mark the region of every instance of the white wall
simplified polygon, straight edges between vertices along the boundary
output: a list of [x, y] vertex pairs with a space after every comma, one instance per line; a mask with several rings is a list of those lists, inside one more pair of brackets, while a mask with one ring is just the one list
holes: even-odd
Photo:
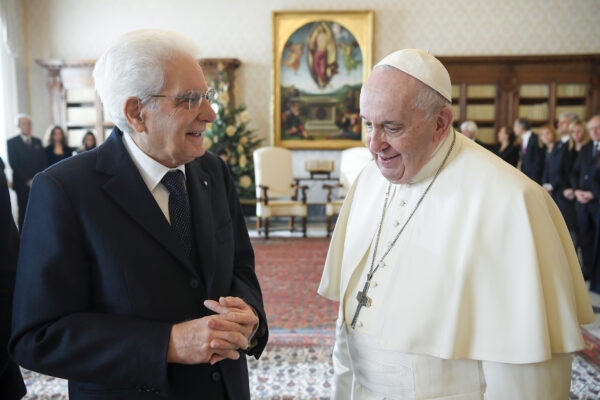
[[411, 47], [425, 48], [435, 55], [484, 55], [600, 53], [600, 0], [367, 0], [287, 0], [281, 1], [247, 0], [24, 0], [25, 4], [29, 37], [31, 100], [34, 127], [38, 136], [50, 124], [50, 116], [44, 69], [33, 62], [37, 58], [56, 58], [68, 60], [98, 58], [106, 47], [123, 32], [140, 28], [160, 28], [181, 31], [198, 41], [204, 50], [203, 57], [235, 57], [243, 62], [237, 73], [238, 102], [245, 103], [253, 117], [252, 127], [263, 137], [269, 137], [270, 123], [272, 43], [271, 30], [271, 12], [283, 10], [318, 10], [371, 9], [375, 11], [374, 44], [374, 62], [396, 49]]

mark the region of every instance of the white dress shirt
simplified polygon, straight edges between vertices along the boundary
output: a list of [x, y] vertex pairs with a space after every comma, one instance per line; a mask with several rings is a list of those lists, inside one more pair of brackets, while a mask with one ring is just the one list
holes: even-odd
[[21, 133], [20, 136], [23, 141], [26, 145], [30, 145], [32, 142], [31, 135], [28, 136]]
[[[169, 198], [169, 192], [165, 186], [160, 182], [167, 172], [174, 169], [164, 166], [149, 156], [141, 150], [133, 140], [128, 133], [123, 133], [123, 143], [133, 162], [140, 173], [143, 180], [169, 223], [170, 222], [168, 202]], [[176, 168], [185, 174], [185, 166], [181, 165]]]

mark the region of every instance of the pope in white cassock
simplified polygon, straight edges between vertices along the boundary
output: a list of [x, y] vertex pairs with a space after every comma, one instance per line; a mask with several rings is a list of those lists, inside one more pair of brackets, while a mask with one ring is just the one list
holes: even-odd
[[361, 91], [360, 110], [366, 128], [367, 144], [375, 159], [363, 169], [347, 196], [335, 229], [318, 293], [340, 303], [333, 360], [335, 373], [333, 399], [431, 399], [566, 400], [569, 396], [571, 373], [571, 353], [584, 347], [579, 324], [592, 322], [594, 317], [572, 242], [559, 210], [543, 188], [487, 150], [452, 130], [451, 85], [448, 72], [436, 58], [420, 50], [402, 50], [385, 57], [374, 69]]

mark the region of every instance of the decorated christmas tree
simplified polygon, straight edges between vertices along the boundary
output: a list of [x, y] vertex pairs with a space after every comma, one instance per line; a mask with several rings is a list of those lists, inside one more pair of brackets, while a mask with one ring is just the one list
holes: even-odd
[[213, 104], [217, 116], [215, 122], [208, 126], [204, 133], [205, 147], [210, 151], [221, 156], [229, 166], [240, 198], [255, 199], [253, 152], [263, 140], [257, 138], [252, 130], [246, 128], [250, 120], [250, 116], [244, 105], [236, 106], [231, 103], [229, 93], [230, 79], [222, 64], [218, 64], [218, 74], [211, 82], [211, 86], [217, 90], [217, 97]]

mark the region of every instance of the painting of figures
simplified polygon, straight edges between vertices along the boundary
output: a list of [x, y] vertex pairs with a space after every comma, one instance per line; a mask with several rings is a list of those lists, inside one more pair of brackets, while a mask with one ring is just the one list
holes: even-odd
[[[344, 148], [362, 145], [362, 124], [359, 114], [359, 96], [363, 81], [371, 66], [370, 41], [364, 31], [369, 31], [369, 18], [365, 20], [359, 36], [355, 33], [356, 18], [351, 18], [346, 21], [338, 17], [348, 17], [347, 13], [340, 13], [336, 19], [336, 15], [320, 15], [301, 19], [286, 37], [281, 38], [281, 49], [275, 69], [276, 83], [275, 143], [291, 148]], [[350, 22], [350, 28], [343, 22]]]

